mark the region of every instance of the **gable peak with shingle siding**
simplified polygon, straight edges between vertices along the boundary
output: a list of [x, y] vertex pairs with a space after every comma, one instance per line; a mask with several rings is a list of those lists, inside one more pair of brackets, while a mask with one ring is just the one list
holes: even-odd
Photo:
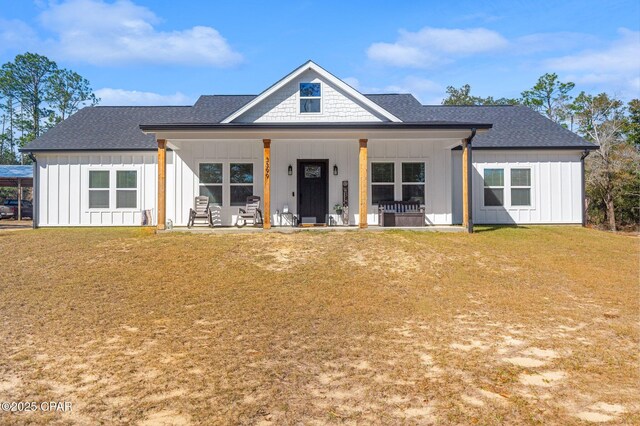
[[[311, 60], [304, 63], [266, 89], [251, 101], [222, 120], [223, 124], [235, 122], [285, 122], [289, 121], [314, 122], [353, 122], [364, 121], [401, 122], [398, 118], [389, 111], [369, 99], [357, 90]], [[300, 114], [298, 102], [299, 83], [321, 83], [321, 106], [319, 114]]]

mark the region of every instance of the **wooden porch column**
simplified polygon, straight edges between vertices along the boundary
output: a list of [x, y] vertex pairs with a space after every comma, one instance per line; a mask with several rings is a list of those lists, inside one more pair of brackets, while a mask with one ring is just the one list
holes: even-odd
[[363, 229], [367, 227], [367, 212], [368, 202], [367, 198], [368, 184], [368, 168], [367, 139], [360, 139], [359, 142], [359, 228]]
[[263, 168], [264, 172], [263, 187], [264, 206], [263, 211], [263, 229], [271, 229], [270, 216], [270, 171], [271, 167], [270, 156], [270, 151], [271, 139], [263, 139], [263, 162], [264, 160]]
[[158, 149], [158, 184], [157, 207], [157, 230], [164, 230], [166, 225], [166, 140], [162, 139], [157, 139]]
[[465, 227], [469, 233], [473, 233], [472, 202], [472, 176], [473, 172], [472, 159], [472, 148], [471, 141], [466, 138], [463, 142], [462, 163], [462, 167], [463, 203], [463, 227]]

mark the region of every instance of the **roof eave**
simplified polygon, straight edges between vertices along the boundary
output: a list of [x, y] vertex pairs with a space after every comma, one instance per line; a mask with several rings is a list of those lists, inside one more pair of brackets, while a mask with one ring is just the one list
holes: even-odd
[[151, 147], [147, 148], [139, 147], [134, 148], [118, 147], [103, 147], [81, 148], [31, 148], [26, 147], [18, 149], [21, 152], [29, 153], [48, 152], [91, 152], [114, 151], [154, 151], [157, 149]]
[[[595, 145], [575, 145], [569, 146], [565, 145], [553, 146], [538, 146], [534, 145], [524, 146], [478, 146], [476, 145], [472, 148], [475, 150], [492, 150], [496, 151], [503, 150], [567, 150], [580, 151], [587, 150], [591, 151], [599, 149], [599, 146]], [[461, 146], [457, 146], [451, 149], [454, 150], [460, 150], [463, 148]]]
[[205, 130], [209, 131], [250, 130], [264, 129], [273, 130], [317, 130], [324, 129], [331, 130], [335, 129], [340, 130], [351, 129], [356, 130], [360, 129], [393, 130], [405, 129], [410, 130], [427, 130], [431, 129], [442, 130], [468, 130], [466, 129], [488, 130], [492, 128], [492, 124], [488, 123], [437, 123], [417, 123], [395, 122], [377, 122], [373, 123], [263, 123], [215, 123], [211, 124], [193, 123], [177, 123], [143, 124], [138, 126], [144, 133], [152, 133], [156, 131]]

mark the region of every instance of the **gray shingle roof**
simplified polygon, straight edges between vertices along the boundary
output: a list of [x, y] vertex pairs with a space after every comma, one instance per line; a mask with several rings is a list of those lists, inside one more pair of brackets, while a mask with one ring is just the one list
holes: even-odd
[[[170, 123], [193, 124], [215, 124], [253, 99], [256, 95], [214, 95], [200, 97], [194, 106], [134, 107], [89, 107], [83, 109], [48, 131], [25, 147], [23, 151], [98, 150], [146, 150], [157, 149], [153, 135], [145, 135], [139, 128], [140, 124], [165, 124]], [[366, 96], [402, 120], [406, 123], [492, 123], [494, 128], [475, 137], [473, 145], [477, 148], [594, 148], [592, 144], [528, 108], [523, 106], [423, 106], [411, 94], [371, 94]]]
[[488, 122], [493, 124], [493, 128], [488, 132], [477, 135], [473, 142], [474, 148], [575, 148], [582, 149], [596, 146], [572, 132], [525, 106], [514, 105], [516, 106], [423, 106], [423, 119], [430, 120], [436, 120], [445, 117], [452, 120], [466, 119], [472, 121]]
[[143, 150], [158, 149], [153, 135], [145, 135], [139, 128], [140, 123], [149, 120], [172, 120], [186, 116], [193, 107], [187, 106], [175, 107], [87, 107], [74, 114], [27, 145], [23, 151], [35, 151], [48, 150], [52, 151], [67, 150]]

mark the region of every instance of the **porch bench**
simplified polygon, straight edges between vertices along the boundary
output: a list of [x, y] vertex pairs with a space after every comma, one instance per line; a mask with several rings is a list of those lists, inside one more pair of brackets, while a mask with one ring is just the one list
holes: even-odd
[[378, 220], [379, 226], [388, 227], [416, 227], [425, 226], [425, 210], [418, 201], [386, 201], [378, 203]]

